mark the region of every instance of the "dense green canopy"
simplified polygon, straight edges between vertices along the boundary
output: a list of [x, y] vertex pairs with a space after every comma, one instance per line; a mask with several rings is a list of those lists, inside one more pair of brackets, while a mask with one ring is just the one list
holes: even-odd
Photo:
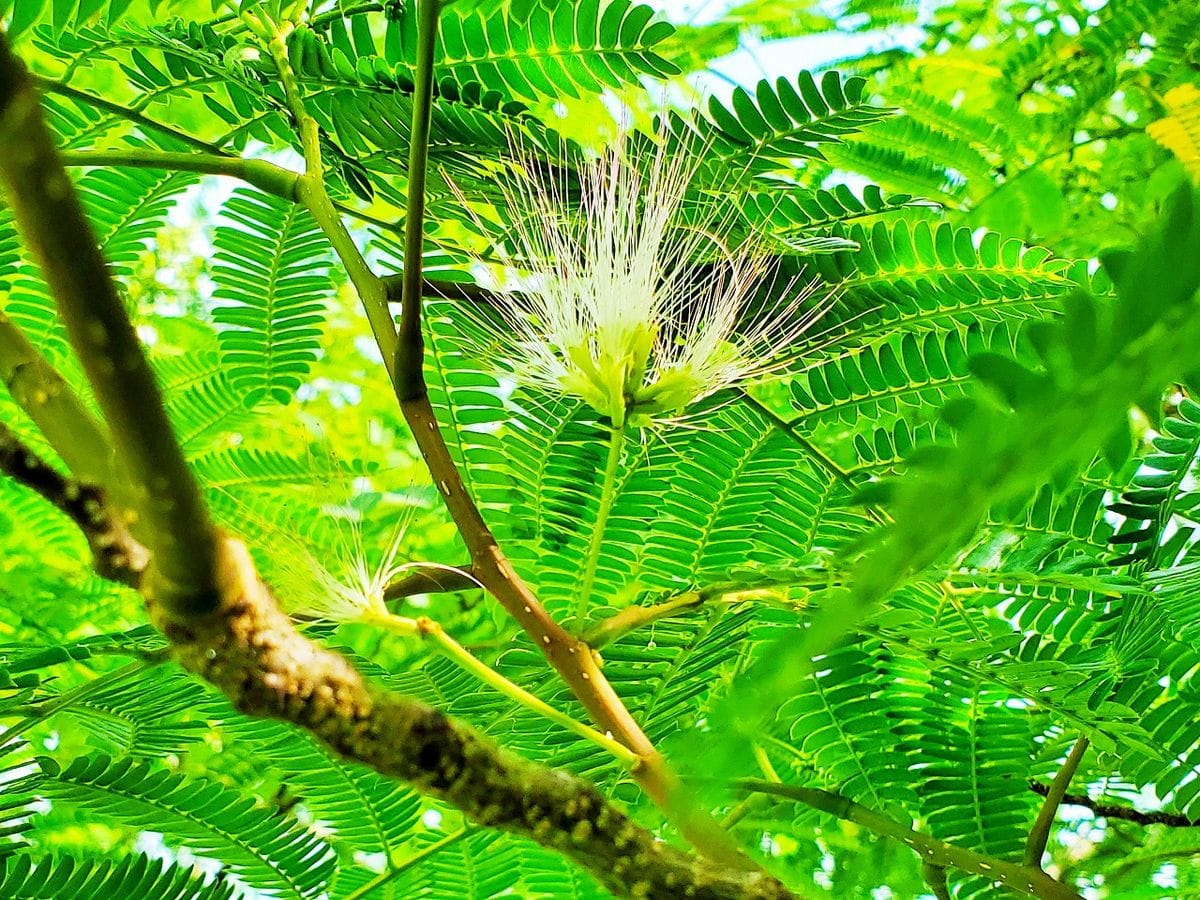
[[[614, 895], [697, 896], [1163, 898], [1200, 896], [1200, 378], [1200, 6], [1192, 0], [1066, 0], [639, 3], [635, 0], [314, 1], [0, 0], [7, 40], [0, 70], [0, 468], [0, 736], [0, 898], [596, 898]], [[56, 161], [38, 148], [34, 96], [91, 227], [70, 220]], [[138, 382], [136, 334], [162, 396]], [[244, 542], [254, 563], [234, 563], [224, 536]], [[112, 278], [86, 267], [97, 242]]]

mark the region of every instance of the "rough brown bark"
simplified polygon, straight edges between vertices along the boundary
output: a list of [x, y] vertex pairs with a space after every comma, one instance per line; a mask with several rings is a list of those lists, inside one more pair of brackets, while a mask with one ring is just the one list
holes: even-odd
[[521, 834], [577, 860], [616, 893], [637, 898], [784, 898], [792, 896], [779, 882], [761, 873], [716, 866], [686, 855], [633, 822], [586, 781], [524, 759], [501, 748], [467, 726], [418, 701], [373, 688], [342, 658], [298, 634], [258, 579], [245, 547], [227, 538], [220, 544], [220, 605], [211, 616], [179, 618], [151, 601], [151, 615], [173, 644], [176, 658], [187, 668], [219, 687], [244, 713], [283, 719], [306, 729], [341, 754], [403, 779], [457, 807], [476, 823]]

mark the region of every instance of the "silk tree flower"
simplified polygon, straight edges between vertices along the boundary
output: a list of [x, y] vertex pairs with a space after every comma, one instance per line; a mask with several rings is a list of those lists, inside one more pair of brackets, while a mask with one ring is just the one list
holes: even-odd
[[692, 188], [703, 158], [663, 133], [653, 140], [624, 132], [614, 147], [578, 168], [577, 202], [572, 202], [575, 185], [515, 142], [513, 171], [499, 186], [508, 218], [506, 245], [497, 249], [503, 262], [526, 273], [525, 289], [499, 306], [515, 337], [512, 357], [515, 374], [552, 392], [580, 399], [612, 423], [608, 452], [600, 484], [599, 503], [577, 595], [574, 628], [581, 634], [596, 576], [607, 519], [615, 502], [617, 480], [628, 430], [682, 418], [687, 407], [723, 389], [781, 369], [794, 357], [799, 339], [828, 306], [829, 294], [813, 300], [816, 285], [773, 284], [771, 294], [785, 298], [770, 306], [757, 301], [770, 273], [769, 242], [759, 235], [734, 243], [736, 217], [719, 208], [723, 195]]
[[578, 169], [578, 204], [569, 204], [567, 181], [517, 145], [515, 173], [499, 185], [511, 221], [508, 244], [500, 253], [505, 264], [526, 271], [529, 289], [505, 301], [503, 313], [516, 336], [513, 364], [516, 374], [551, 391], [581, 399], [620, 429], [678, 417], [687, 407], [724, 388], [777, 371], [792, 357], [798, 340], [828, 306], [828, 296], [809, 305], [816, 286], [784, 285], [784, 301], [748, 317], [752, 299], [769, 272], [764, 240], [753, 238], [731, 247], [718, 215], [716, 224], [688, 221], [697, 211], [688, 190], [699, 165], [699, 154], [672, 151], [666, 138], [649, 145], [653, 158], [642, 167], [632, 158], [635, 142], [624, 133], [614, 146]]
[[[359, 523], [351, 518], [346, 529], [339, 528], [337, 538], [331, 547], [324, 548], [321, 559], [305, 548], [301, 549], [289, 575], [287, 594], [290, 612], [303, 617], [335, 622], [362, 622], [391, 627], [399, 623], [411, 625], [411, 620], [392, 615], [385, 602], [386, 588], [400, 576], [414, 569], [428, 570], [437, 569], [456, 575], [465, 575], [464, 570], [429, 562], [405, 562], [400, 560], [402, 546], [411, 518], [410, 514], [401, 514], [391, 528], [390, 536], [378, 559], [372, 559], [368, 554]], [[415, 633], [410, 626], [400, 629], [406, 633]]]

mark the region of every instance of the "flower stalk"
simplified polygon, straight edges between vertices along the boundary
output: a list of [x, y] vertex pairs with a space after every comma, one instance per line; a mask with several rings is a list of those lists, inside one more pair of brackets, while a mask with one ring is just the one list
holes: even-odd
[[605, 470], [603, 475], [598, 513], [589, 544], [582, 581], [575, 610], [574, 629], [575, 633], [582, 633], [595, 582], [607, 522], [616, 497], [616, 483], [627, 435], [627, 425], [623, 421], [619, 424], [614, 423], [611, 430]]
[[477, 658], [445, 631], [441, 625], [428, 617], [410, 618], [387, 613], [365, 616], [361, 621], [379, 626], [404, 636], [415, 636], [432, 643], [437, 650], [465, 671], [511, 700], [605, 750], [627, 768], [632, 768], [640, 761], [638, 756], [616, 740], [560, 711], [510, 680]]

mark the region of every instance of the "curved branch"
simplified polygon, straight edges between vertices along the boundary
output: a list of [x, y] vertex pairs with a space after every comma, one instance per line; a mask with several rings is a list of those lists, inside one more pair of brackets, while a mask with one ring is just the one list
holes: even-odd
[[103, 502], [103, 494], [99, 488], [66, 478], [41, 459], [6, 426], [0, 423], [0, 472], [34, 491], [70, 518], [85, 536], [92, 551], [94, 564], [98, 573], [104, 577], [133, 586], [139, 582], [147, 562], [146, 550], [131, 537], [120, 522], [110, 515]]
[[409, 155], [402, 304], [398, 339], [394, 352], [392, 379], [400, 403], [422, 396], [425, 392], [421, 324], [422, 261], [429, 135], [431, 122], [433, 86], [433, 66], [438, 28], [439, 0], [418, 0], [415, 12], [418, 20], [417, 56], [414, 69], [415, 78]]
[[86, 408], [78, 396], [62, 376], [31, 343], [11, 319], [0, 310], [0, 379], [18, 404], [36, 425], [49, 444], [77, 478], [85, 482], [103, 486], [111, 492], [117, 490], [117, 480], [114, 476], [112, 447], [105, 429]]
[[586, 780], [517, 757], [466, 726], [417, 701], [369, 686], [343, 658], [300, 636], [260, 583], [246, 549], [228, 538], [220, 545], [221, 602], [214, 614], [178, 619], [163, 607], [151, 607], [157, 623], [175, 646], [179, 662], [223, 690], [243, 713], [279, 718], [305, 728], [337, 752], [366, 763], [379, 772], [399, 777], [461, 809], [473, 822], [516, 832], [570, 856], [619, 894], [670, 900], [682, 896], [713, 898], [787, 898], [792, 894], [764, 873], [720, 867], [687, 856], [634, 823]]
[[[1096, 800], [1085, 794], [1063, 793], [1061, 800], [1062, 804], [1078, 806], [1088, 809], [1097, 817], [1125, 820], [1144, 826], [1159, 824], [1178, 828], [1200, 828], [1200, 819], [1193, 819], [1181, 814], [1162, 811], [1142, 811], [1126, 806]], [[1049, 794], [1053, 786], [1030, 779], [1028, 785], [1030, 790], [1044, 797]]]
[[419, 594], [436, 593], [451, 593], [481, 588], [481, 584], [474, 576], [469, 567], [451, 567], [428, 564], [419, 564], [407, 568], [404, 574], [388, 584], [383, 591], [384, 601], [395, 601]]
[[72, 185], [61, 164], [41, 112], [39, 98], [26, 71], [0, 37], [0, 175], [24, 240], [46, 276], [71, 342], [85, 370], [126, 471], [139, 494], [135, 508], [145, 522], [145, 541], [152, 552], [162, 595], [180, 606], [202, 611], [214, 604], [215, 537], [203, 500], [175, 438], [153, 376]]
[[[443, 440], [422, 372], [421, 293], [426, 282], [421, 277], [420, 260], [423, 202], [414, 197], [423, 181], [409, 168], [410, 211], [405, 224], [407, 232], [405, 274], [400, 279], [412, 302], [402, 301], [401, 326], [403, 340], [397, 335], [388, 306], [396, 290], [370, 270], [325, 195], [316, 122], [306, 110], [281, 37], [256, 18], [242, 16], [271, 50], [305, 150], [306, 172], [300, 184], [300, 197], [332, 244], [360, 296], [404, 416], [427, 467], [471, 556], [471, 572], [528, 634], [587, 710], [593, 721], [641, 758], [633, 777], [694, 844], [730, 866], [754, 867], [712, 818], [689, 802], [679, 781], [603, 675], [598, 658], [586, 644], [571, 635], [555, 621], [510, 565], [467, 490]], [[427, 68], [432, 62], [432, 24], [437, 24], [435, 0], [422, 0], [424, 47], [422, 58]], [[432, 82], [426, 73], [424, 103], [414, 102], [414, 136], [420, 133], [420, 120], [427, 115]], [[415, 152], [413, 159], [423, 167], [424, 154]]]
[[838, 794], [828, 791], [758, 779], [745, 779], [735, 782], [735, 786], [743, 790], [766, 793], [801, 803], [844, 820], [856, 823], [878, 835], [903, 843], [920, 856], [925, 866], [952, 867], [988, 878], [1021, 893], [1047, 900], [1083, 900], [1078, 893], [1040, 870], [1008, 862], [953, 845], [922, 833]]
[[147, 129], [157, 132], [191, 147], [195, 150], [212, 154], [224, 154], [222, 148], [215, 144], [201, 140], [112, 101], [79, 90], [54, 79], [34, 75], [30, 77], [37, 88], [45, 92], [58, 94], [96, 107]]
[[300, 174], [263, 160], [207, 153], [171, 152], [131, 148], [127, 150], [86, 151], [66, 152], [60, 155], [65, 166], [100, 166], [162, 169], [234, 177], [246, 182], [269, 194], [295, 202]]

